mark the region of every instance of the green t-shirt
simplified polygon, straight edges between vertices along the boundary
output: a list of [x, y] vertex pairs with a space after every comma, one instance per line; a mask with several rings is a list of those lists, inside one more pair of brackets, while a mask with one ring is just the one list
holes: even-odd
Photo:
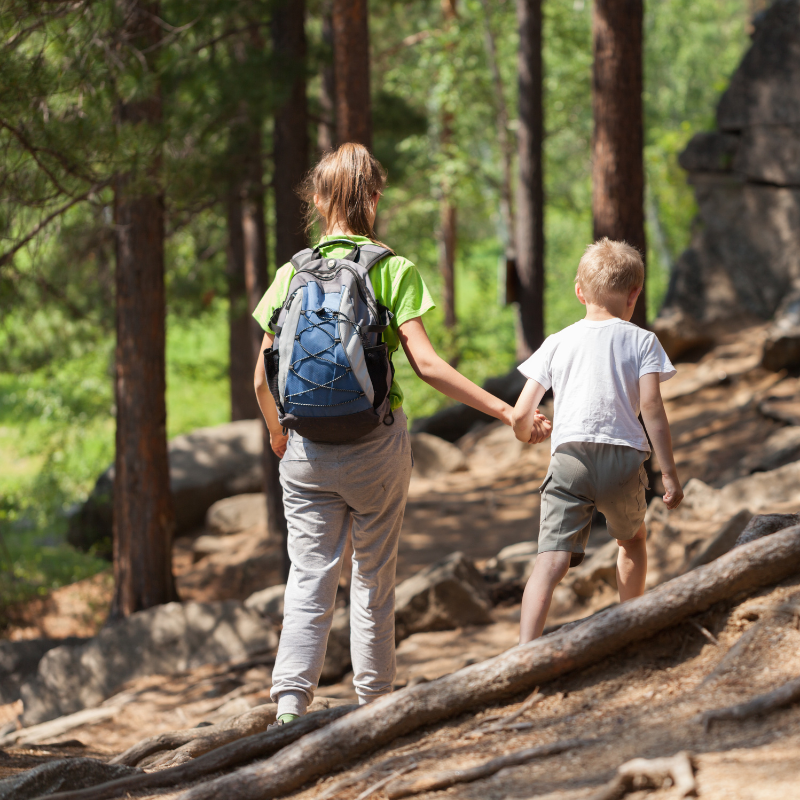
[[[394, 316], [390, 325], [383, 334], [383, 340], [387, 343], [390, 355], [400, 347], [400, 341], [397, 331], [400, 325], [423, 314], [435, 306], [433, 299], [419, 272], [413, 263], [399, 256], [385, 257], [370, 269], [369, 275], [377, 301], [390, 310]], [[276, 309], [283, 305], [295, 270], [291, 263], [286, 263], [277, 271], [275, 279], [254, 311], [253, 316], [265, 331], [269, 332], [269, 322]], [[403, 401], [403, 392], [395, 379], [390, 390], [391, 410], [399, 408]], [[326, 249], [326, 255], [336, 258], [342, 258], [348, 254], [350, 249], [345, 245], [337, 245]], [[368, 237], [352, 235], [345, 237], [333, 235], [321, 237], [322, 244], [328, 239], [346, 238], [358, 244], [370, 244]]]

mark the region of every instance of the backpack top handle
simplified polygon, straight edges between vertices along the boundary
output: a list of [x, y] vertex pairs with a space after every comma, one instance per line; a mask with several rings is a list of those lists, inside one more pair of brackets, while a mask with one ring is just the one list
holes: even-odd
[[359, 245], [347, 238], [338, 238], [319, 243], [313, 248], [310, 260], [322, 259], [322, 255], [321, 248], [337, 244], [348, 244], [353, 248], [348, 255], [344, 257], [344, 260], [353, 261], [357, 262], [360, 251]]

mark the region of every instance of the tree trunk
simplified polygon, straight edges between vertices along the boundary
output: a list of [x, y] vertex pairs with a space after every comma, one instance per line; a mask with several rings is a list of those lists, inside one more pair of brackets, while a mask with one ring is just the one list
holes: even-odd
[[239, 166], [238, 173], [229, 190], [227, 207], [228, 247], [227, 273], [229, 308], [229, 367], [231, 420], [256, 419], [261, 416], [253, 388], [254, 357], [252, 341], [253, 333], [250, 314], [250, 305], [245, 274], [246, 266], [243, 226], [243, 207], [242, 194], [246, 192], [245, 165], [237, 158], [231, 158], [231, 164]]
[[[174, 511], [170, 485], [166, 425], [164, 240], [164, 198], [160, 180], [161, 162], [160, 147], [155, 148], [138, 174], [118, 177], [115, 186], [117, 328], [115, 393], [117, 413], [114, 495], [114, 558], [115, 592], [110, 618], [124, 617], [143, 609], [177, 599], [171, 564]], [[152, 54], [160, 41], [159, 4], [122, 0], [117, 5], [123, 17], [122, 36], [140, 51]], [[149, 96], [132, 102], [119, 102], [118, 123], [157, 129], [163, 116], [159, 88]]]
[[334, 46], [334, 65], [336, 100], [336, 137], [338, 143], [353, 142], [361, 143], [368, 148], [372, 149], [372, 137], [368, 16], [367, 0], [333, 0], [332, 15]]
[[[642, 52], [643, 32], [643, 0], [595, 0], [593, 17], [593, 106], [594, 124], [593, 147], [593, 206], [594, 238], [608, 237], [613, 240], [624, 240], [638, 249], [644, 258], [646, 254], [644, 203], [643, 114], [642, 96], [643, 82]], [[644, 288], [635, 307], [632, 322], [646, 328], [646, 296]]]
[[[335, 97], [336, 93], [334, 65], [332, 60], [323, 64], [321, 72], [320, 93], [319, 100], [321, 112], [321, 119], [318, 124], [317, 147], [320, 153], [324, 153], [334, 149], [336, 145], [335, 128]], [[332, 58], [334, 44], [333, 27], [331, 12], [331, 1], [327, 0], [322, 13], [322, 38], [324, 43], [330, 50]]]
[[[273, 39], [275, 51], [280, 61], [286, 63], [293, 79], [285, 102], [279, 107], [275, 116], [274, 151], [275, 170], [274, 175], [276, 234], [275, 241], [276, 265], [282, 265], [306, 245], [303, 204], [297, 192], [308, 168], [309, 145], [305, 69], [306, 49], [305, 24], [305, 5], [303, 0], [292, 0], [277, 8], [273, 23]], [[288, 554], [288, 536], [279, 476], [279, 460], [270, 447], [268, 433], [265, 429], [264, 466], [270, 533], [283, 542], [283, 578], [287, 578], [290, 565]]]
[[543, 173], [542, 150], [543, 128], [542, 84], [543, 78], [542, 55], [542, 11], [541, 0], [517, 0], [517, 17], [520, 35], [518, 60], [519, 110], [518, 137], [519, 181], [517, 189], [516, 262], [518, 315], [517, 358], [520, 362], [529, 357], [544, 341], [544, 284]]

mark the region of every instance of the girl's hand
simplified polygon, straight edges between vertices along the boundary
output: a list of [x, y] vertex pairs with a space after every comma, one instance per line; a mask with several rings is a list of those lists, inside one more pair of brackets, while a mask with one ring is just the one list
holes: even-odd
[[542, 442], [549, 438], [552, 432], [552, 422], [537, 410], [535, 414], [530, 437], [528, 441], [529, 444], [537, 444]]
[[288, 433], [284, 434], [282, 428], [278, 431], [274, 432], [271, 430], [269, 431], [270, 439], [270, 444], [277, 457], [282, 458], [286, 452], [289, 435]]

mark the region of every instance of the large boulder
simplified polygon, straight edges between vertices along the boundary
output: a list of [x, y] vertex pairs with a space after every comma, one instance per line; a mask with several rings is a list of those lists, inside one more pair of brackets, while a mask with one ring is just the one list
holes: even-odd
[[218, 501], [209, 507], [205, 521], [205, 527], [211, 534], [223, 536], [231, 535], [254, 529], [267, 530], [267, 509], [265, 496], [262, 491], [228, 497]]
[[488, 624], [492, 622], [491, 603], [485, 581], [472, 562], [462, 552], [456, 552], [422, 570], [399, 585], [396, 590], [396, 606], [395, 621], [397, 642], [416, 632], [454, 629], [465, 625]]
[[[245, 420], [197, 430], [175, 438], [169, 444], [170, 482], [175, 502], [176, 534], [186, 533], [201, 526], [210, 507], [219, 500], [236, 495], [259, 492], [263, 484], [261, 458], [263, 449], [262, 422], [258, 420]], [[110, 466], [100, 477], [87, 501], [74, 512], [70, 518], [67, 539], [74, 547], [86, 550], [93, 546], [101, 553], [110, 557], [113, 522], [113, 493], [114, 467]]]
[[411, 444], [414, 464], [413, 473], [419, 477], [431, 478], [468, 469], [465, 455], [459, 448], [440, 437], [425, 433], [412, 433], [411, 438]]
[[284, 611], [284, 597], [286, 588], [286, 584], [278, 584], [258, 591], [250, 595], [244, 602], [245, 607], [255, 611], [278, 625], [282, 623]]
[[58, 639], [42, 638], [16, 641], [0, 640], [0, 705], [14, 702], [20, 698], [20, 687], [35, 673], [39, 663], [45, 654], [56, 647], [64, 645], [74, 647], [85, 643], [87, 639], [76, 637], [70, 637], [66, 639]]
[[272, 650], [277, 646], [277, 634], [270, 624], [236, 600], [210, 603], [172, 603], [151, 608], [134, 614], [115, 625], [104, 628], [96, 637], [79, 646], [61, 646], [50, 650], [41, 658], [35, 676], [21, 687], [20, 694], [23, 700], [23, 724], [29, 726], [97, 705], [117, 691], [122, 684], [136, 677], [179, 672], [205, 665], [245, 659], [257, 653]]
[[[757, 18], [751, 46], [735, 72], [717, 108], [717, 131], [697, 133], [679, 159], [688, 173], [699, 206], [699, 223], [689, 249], [682, 254], [674, 269], [662, 314], [653, 327], [660, 336], [660, 328], [676, 330], [676, 325], [667, 322], [680, 311], [686, 319], [703, 324], [726, 320], [740, 325], [749, 320], [770, 319], [786, 295], [800, 287], [800, 83], [800, 0], [777, 0]], [[771, 367], [799, 359], [798, 342], [782, 337], [765, 359]]]

